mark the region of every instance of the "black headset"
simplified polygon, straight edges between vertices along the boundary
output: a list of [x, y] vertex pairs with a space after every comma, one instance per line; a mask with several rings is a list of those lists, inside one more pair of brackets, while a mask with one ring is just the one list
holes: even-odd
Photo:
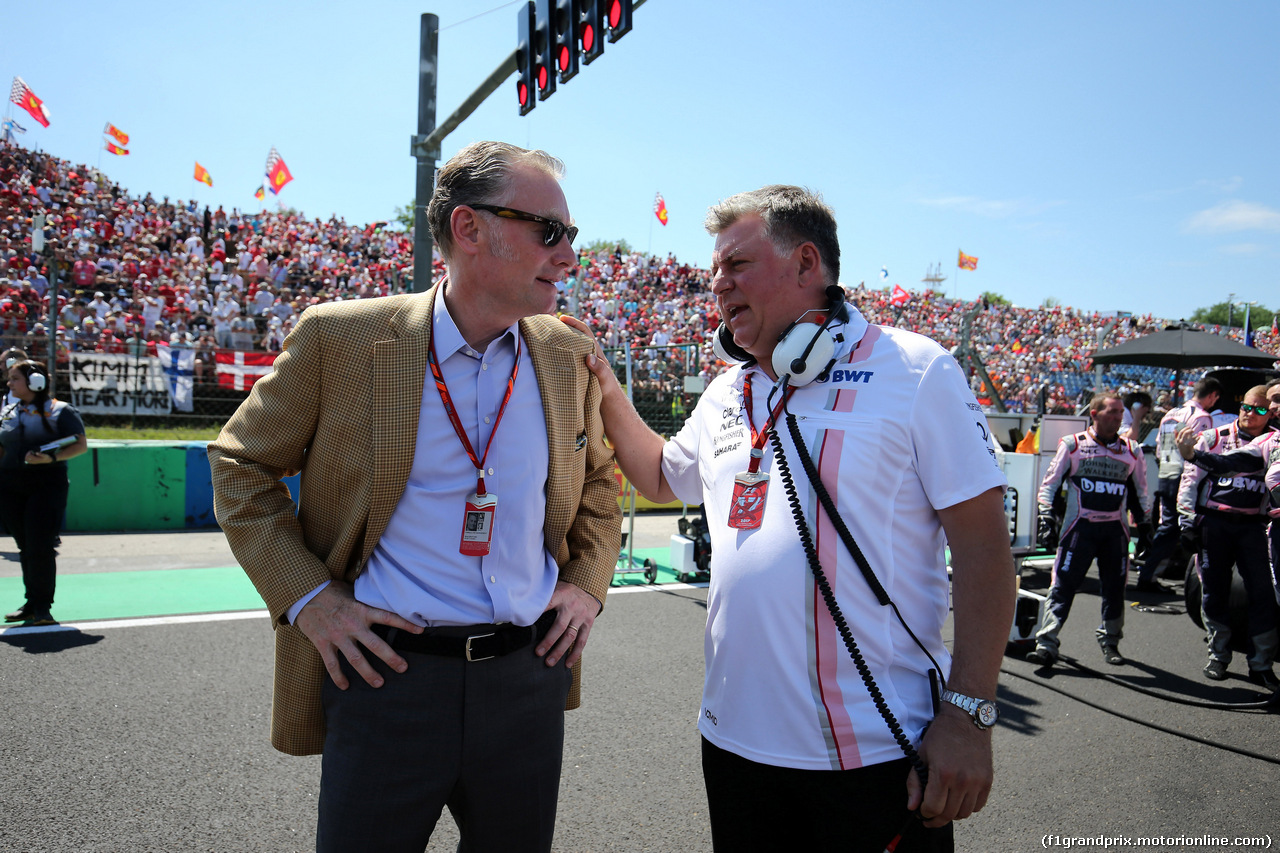
[[[830, 333], [829, 327], [838, 320], [847, 322], [849, 315], [843, 289], [837, 285], [829, 285], [825, 291], [828, 301], [826, 319], [806, 342], [803, 334], [797, 334], [804, 316], [816, 309], [807, 311], [789, 325], [779, 336], [771, 357], [771, 366], [778, 377], [788, 376], [788, 384], [794, 388], [825, 379], [835, 362], [835, 344], [843, 339], [843, 335]], [[713, 351], [722, 361], [755, 364], [757, 359], [734, 342], [732, 333], [722, 321], [713, 340]]]

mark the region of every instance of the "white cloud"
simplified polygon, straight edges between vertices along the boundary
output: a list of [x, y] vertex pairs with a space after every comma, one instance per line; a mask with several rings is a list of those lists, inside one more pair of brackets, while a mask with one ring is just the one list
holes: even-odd
[[1005, 200], [995, 200], [969, 196], [949, 196], [945, 197], [920, 199], [919, 203], [928, 206], [943, 208], [977, 215], [989, 218], [1006, 218], [1012, 216], [1035, 215], [1062, 202], [1034, 202], [1019, 199]]
[[1243, 180], [1241, 176], [1234, 176], [1224, 179], [1202, 179], [1196, 183], [1200, 187], [1225, 194], [1235, 192], [1239, 190], [1243, 184]]
[[1221, 247], [1220, 251], [1226, 254], [1239, 255], [1252, 255], [1267, 251], [1267, 247], [1256, 243], [1241, 243]]
[[1185, 227], [1187, 231], [1201, 233], [1221, 233], [1256, 230], [1280, 232], [1280, 212], [1265, 205], [1237, 200], [1230, 200], [1199, 212], [1189, 219]]

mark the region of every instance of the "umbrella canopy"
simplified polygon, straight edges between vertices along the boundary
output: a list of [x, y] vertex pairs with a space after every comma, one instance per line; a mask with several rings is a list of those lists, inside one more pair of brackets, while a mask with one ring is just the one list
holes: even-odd
[[1242, 367], [1270, 367], [1279, 357], [1241, 344], [1224, 336], [1185, 328], [1172, 328], [1143, 336], [1104, 350], [1096, 351], [1092, 356], [1094, 364], [1126, 364], [1155, 366], [1178, 370], [1199, 367], [1237, 366]]

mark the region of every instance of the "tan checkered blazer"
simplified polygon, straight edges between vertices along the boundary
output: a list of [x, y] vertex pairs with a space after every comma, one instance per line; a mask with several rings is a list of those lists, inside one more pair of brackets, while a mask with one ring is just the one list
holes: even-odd
[[[287, 608], [328, 578], [352, 581], [365, 566], [406, 485], [411, 468], [427, 364], [434, 289], [428, 293], [326, 304], [309, 308], [286, 342], [272, 374], [260, 380], [208, 450], [215, 493], [215, 513], [235, 554], [269, 608], [277, 631], [271, 740], [276, 749], [297, 755], [321, 753], [325, 730], [320, 695], [325, 672], [317, 650], [299, 630], [285, 623]], [[548, 315], [522, 319], [520, 328], [539, 379], [550, 444], [544, 541], [560, 568], [560, 576], [604, 601], [613, 573], [620, 542], [620, 517], [611, 451], [605, 446], [599, 412], [600, 390], [582, 359], [595, 344]], [[298, 513], [281, 478], [302, 470]], [[579, 705], [580, 664], [575, 670], [568, 708]]]

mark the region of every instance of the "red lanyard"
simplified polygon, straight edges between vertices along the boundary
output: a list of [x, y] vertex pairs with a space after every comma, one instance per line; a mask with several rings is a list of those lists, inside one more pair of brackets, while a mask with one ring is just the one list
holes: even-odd
[[752, 378], [750, 373], [745, 376], [743, 392], [743, 404], [750, 431], [752, 444], [750, 458], [749, 473], [757, 473], [763, 456], [763, 447], [767, 439], [768, 433], [790, 397], [796, 390], [796, 386], [789, 386], [784, 394], [783, 399], [774, 407], [759, 434], [755, 429], [752, 412]]
[[478, 458], [457, 414], [438, 363], [435, 347], [435, 335], [431, 337], [428, 363], [445, 410], [469, 458], [477, 472], [477, 495], [485, 495], [484, 478], [484, 464], [508, 403], [511, 398], [520, 363], [521, 341], [517, 333], [516, 338], [515, 361], [505, 394], [495, 417], [493, 427], [484, 451], [484, 455]]

